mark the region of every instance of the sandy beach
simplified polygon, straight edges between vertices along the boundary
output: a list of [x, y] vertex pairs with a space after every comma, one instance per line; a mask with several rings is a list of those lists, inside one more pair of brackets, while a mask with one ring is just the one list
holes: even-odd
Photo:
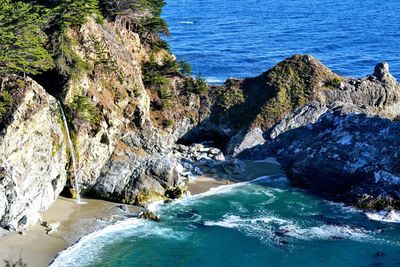
[[25, 235], [21, 235], [15, 232], [8, 233], [6, 236], [0, 239], [0, 260], [3, 262], [7, 260], [11, 262], [15, 262], [21, 258], [23, 262], [28, 263], [28, 267], [39, 267], [48, 266], [57, 254], [80, 239], [83, 236], [98, 229], [99, 225], [97, 222], [101, 219], [112, 220], [114, 216], [121, 216], [122, 212], [117, 207], [118, 204], [100, 200], [86, 199], [82, 200], [87, 203], [78, 205], [74, 200], [60, 197], [50, 206], [48, 210], [41, 213], [43, 222], [45, 221], [54, 220], [60, 223], [58, 231], [50, 235], [46, 234], [46, 228], [39, 223], [29, 227]]
[[[28, 267], [39, 267], [48, 266], [57, 255], [61, 251], [72, 245], [82, 237], [103, 227], [113, 222], [124, 218], [124, 212], [118, 208], [118, 204], [101, 200], [89, 199], [82, 199], [87, 204], [79, 205], [73, 200], [61, 197], [59, 197], [51, 206], [48, 210], [41, 213], [42, 221], [54, 220], [61, 223], [58, 231], [50, 235], [46, 234], [46, 228], [39, 223], [29, 227], [25, 235], [21, 235], [15, 232], [9, 233], [0, 239], [0, 262], [7, 260], [11, 262], [15, 262], [21, 258], [23, 262], [28, 263]], [[239, 181], [249, 181], [262, 176], [283, 174], [280, 168], [276, 163], [266, 162], [245, 161], [246, 165], [246, 171], [240, 175], [226, 178], [226, 175], [220, 174], [198, 176], [188, 184], [188, 189], [192, 195], [203, 193], [214, 187], [235, 183]], [[128, 214], [135, 214], [141, 209], [137, 207], [130, 207]], [[102, 220], [104, 224], [100, 223]]]
[[234, 183], [253, 180], [262, 176], [277, 175], [282, 175], [283, 173], [278, 163], [271, 161], [244, 161], [245, 165], [245, 172], [239, 175], [234, 175], [229, 177], [225, 174], [217, 173], [212, 175], [210, 174], [206, 174], [199, 176], [188, 184], [188, 188], [189, 192], [193, 195], [203, 193], [207, 191], [211, 188], [217, 187], [219, 186], [232, 184]]

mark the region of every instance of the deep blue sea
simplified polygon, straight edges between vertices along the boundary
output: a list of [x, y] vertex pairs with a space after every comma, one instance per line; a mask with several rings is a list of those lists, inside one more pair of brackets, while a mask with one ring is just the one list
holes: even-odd
[[[400, 214], [394, 212], [383, 218], [383, 214], [367, 214], [360, 211], [324, 200], [305, 191], [292, 188], [282, 176], [260, 178], [255, 181], [220, 187], [203, 194], [152, 207], [162, 219], [157, 223], [130, 218], [87, 236], [59, 256], [52, 266], [80, 267], [151, 266], [215, 267], [280, 266], [331, 267], [400, 266]], [[170, 25], [171, 37], [167, 39], [173, 52], [179, 59], [188, 61], [194, 67], [194, 73], [200, 73], [211, 82], [220, 83], [228, 77], [246, 77], [258, 75], [285, 58], [297, 53], [310, 53], [339, 74], [347, 76], [363, 76], [372, 73], [375, 64], [381, 61], [389, 61], [394, 76], [400, 78], [400, 0], [377, 1], [372, 0], [169, 0], [163, 15]]]
[[180, 59], [186, 60], [193, 66], [195, 74], [200, 73], [210, 82], [222, 82], [229, 77], [247, 77], [259, 75], [280, 61], [294, 54], [303, 53], [311, 54], [339, 74], [347, 76], [363, 76], [371, 74], [376, 63], [383, 61], [388, 61], [395, 78], [400, 79], [400, 0], [394, 0], [229, 0], [168, 0], [163, 15], [170, 27], [171, 37], [167, 39], [174, 54]]

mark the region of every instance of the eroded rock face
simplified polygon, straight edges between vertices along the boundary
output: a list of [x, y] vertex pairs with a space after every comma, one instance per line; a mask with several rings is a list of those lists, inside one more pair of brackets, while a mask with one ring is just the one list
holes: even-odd
[[295, 55], [279, 63], [270, 70], [255, 78], [239, 79], [228, 79], [223, 86], [213, 88], [211, 95], [212, 102], [211, 115], [183, 137], [185, 142], [196, 141], [213, 140], [220, 144], [220, 148], [229, 156], [237, 156], [253, 147], [263, 144], [266, 140], [275, 138], [282, 133], [314, 122], [332, 106], [342, 103], [353, 104], [363, 109], [367, 112], [391, 119], [397, 118], [400, 113], [400, 86], [389, 72], [389, 67], [387, 63], [381, 63], [376, 66], [373, 74], [365, 78], [344, 78], [334, 73], [310, 55]]
[[[74, 49], [82, 58], [86, 62], [93, 65], [93, 73], [82, 73], [78, 80], [71, 80], [64, 89], [66, 95], [64, 102], [74, 116], [72, 123], [74, 133], [76, 137], [76, 149], [78, 156], [78, 167], [80, 171], [80, 180], [83, 190], [83, 194], [88, 193], [97, 197], [124, 203], [144, 205], [155, 200], [164, 199], [166, 192], [179, 186], [182, 182], [179, 175], [175, 169], [178, 163], [170, 154], [172, 147], [179, 138], [194, 126], [195, 121], [191, 120], [189, 115], [195, 112], [199, 105], [199, 97], [191, 95], [181, 96], [178, 89], [175, 97], [184, 103], [178, 112], [178, 107], [157, 111], [152, 110], [152, 97], [156, 93], [143, 85], [141, 65], [148, 59], [150, 52], [141, 43], [138, 35], [121, 26], [110, 23], [98, 24], [94, 21], [90, 21], [81, 27], [80, 31], [70, 35], [77, 40]], [[93, 106], [97, 114], [95, 122], [79, 118], [79, 110], [74, 110], [74, 102], [77, 96], [86, 98]], [[167, 115], [176, 116], [171, 127], [163, 128], [157, 120], [161, 115]], [[106, 65], [98, 63], [96, 58], [97, 48], [96, 43], [101, 43]], [[184, 78], [180, 77], [172, 77], [170, 82], [178, 87]], [[155, 57], [173, 57], [166, 51], [160, 51]]]
[[65, 184], [67, 177], [66, 170], [69, 160], [64, 133], [60, 119], [60, 111], [56, 99], [46, 93], [44, 89], [31, 79], [11, 78], [5, 82], [5, 86], [11, 93], [14, 99], [15, 109], [6, 128], [4, 128], [0, 138], [0, 227], [15, 229], [34, 222], [39, 216], [38, 212], [46, 209], [58, 196]]
[[398, 134], [400, 130], [400, 123], [371, 114], [353, 104], [348, 104], [332, 107], [320, 116], [316, 122], [283, 133], [255, 152], [258, 157], [276, 156], [278, 160], [282, 165], [294, 185], [320, 193], [326, 193], [339, 200], [347, 202], [361, 208], [374, 209], [394, 208], [399, 209], [400, 197], [399, 191], [400, 185], [400, 171], [399, 167], [400, 159]]

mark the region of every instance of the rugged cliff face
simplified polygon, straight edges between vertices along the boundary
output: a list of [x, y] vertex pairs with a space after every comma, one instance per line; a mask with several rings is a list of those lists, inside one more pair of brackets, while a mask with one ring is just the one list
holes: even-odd
[[[93, 196], [124, 203], [143, 205], [152, 201], [166, 198], [166, 193], [180, 187], [183, 182], [177, 170], [181, 170], [178, 160], [170, 155], [175, 141], [193, 127], [199, 118], [201, 95], [182, 91], [189, 78], [178, 74], [169, 75], [164, 85], [170, 90], [169, 105], [162, 108], [155, 108], [154, 102], [161, 100], [157, 90], [143, 86], [143, 65], [150, 61], [150, 57], [155, 57], [158, 64], [162, 65], [165, 58], [175, 60], [166, 50], [161, 49], [154, 51], [142, 44], [139, 35], [116, 23], [105, 22], [99, 25], [93, 18], [77, 29], [70, 29], [68, 33], [72, 46], [68, 48], [86, 65], [84, 69], [72, 75], [66, 75], [54, 70], [34, 77], [41, 85], [29, 78], [11, 78], [2, 82], [2, 111], [1, 116], [3, 133], [0, 142], [1, 153], [0, 158], [0, 226], [14, 228], [21, 227], [38, 219], [38, 211], [46, 209], [65, 187], [65, 192], [73, 191], [74, 179], [78, 179], [83, 194], [89, 194]], [[61, 119], [60, 108], [55, 97], [59, 99], [65, 110], [77, 159], [78, 177], [74, 177], [67, 141], [67, 135]], [[10, 94], [13, 99], [8, 102]]]
[[64, 101], [69, 110], [77, 153], [80, 178], [85, 192], [99, 197], [130, 204], [141, 204], [164, 197], [166, 191], [179, 186], [182, 182], [176, 169], [177, 161], [167, 156], [176, 140], [194, 126], [195, 120], [190, 120], [190, 115], [198, 112], [200, 99], [195, 95], [182, 95], [181, 89], [187, 78], [183, 76], [168, 76], [165, 86], [170, 90], [171, 103], [182, 105], [181, 107], [166, 106], [161, 109], [154, 108], [154, 103], [160, 97], [156, 90], [144, 87], [142, 66], [155, 57], [161, 64], [166, 58], [175, 60], [166, 50], [152, 51], [142, 45], [138, 35], [114, 23], [99, 24], [92, 20], [80, 28], [79, 32], [70, 33], [76, 44], [73, 48], [85, 62], [92, 66], [90, 72], [83, 73], [68, 82], [64, 89], [65, 96]]
[[362, 79], [345, 79], [333, 90], [327, 91], [325, 102], [313, 102], [295, 110], [289, 113], [268, 132], [270, 139], [263, 145], [256, 147], [245, 153], [247, 157], [256, 158], [277, 157], [294, 185], [311, 190], [320, 194], [325, 194], [337, 200], [347, 202], [360, 208], [377, 210], [388, 209], [399, 209], [400, 198], [399, 191], [399, 145], [398, 138], [399, 128], [398, 118], [400, 110], [396, 108], [399, 104], [400, 88], [398, 82], [389, 74], [388, 64], [377, 64], [373, 75]]
[[67, 178], [66, 169], [69, 163], [67, 146], [65, 140], [65, 129], [63, 129], [59, 106], [55, 98], [46, 93], [44, 89], [34, 81], [28, 78], [27, 79], [12, 77], [3, 81], [2, 93], [7, 92], [11, 97], [12, 107], [2, 122], [4, 126], [0, 139], [0, 227], [15, 229], [20, 225], [24, 225], [34, 222], [38, 217], [38, 211], [46, 209], [58, 196], [63, 189]]
[[[373, 75], [365, 78], [345, 78], [339, 76], [323, 65], [316, 59], [308, 55], [295, 55], [279, 63], [268, 71], [257, 77], [238, 80], [229, 78], [223, 86], [212, 88], [210, 95], [212, 102], [210, 116], [182, 138], [182, 143], [189, 143], [195, 140], [214, 139], [226, 154], [234, 157], [249, 149], [276, 137], [281, 133], [316, 121], [320, 115], [327, 111], [329, 106], [336, 102], [351, 103], [362, 108], [368, 112], [392, 119], [396, 118], [400, 114], [399, 103], [399, 85], [389, 72], [387, 64], [377, 64]], [[313, 103], [312, 108], [306, 105]]]

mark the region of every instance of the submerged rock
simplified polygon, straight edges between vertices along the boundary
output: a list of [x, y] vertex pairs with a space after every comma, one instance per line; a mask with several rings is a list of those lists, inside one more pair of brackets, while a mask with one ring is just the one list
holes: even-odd
[[138, 216], [140, 219], [144, 219], [152, 221], [159, 222], [160, 220], [160, 218], [154, 213], [153, 212], [148, 210], [143, 210], [145, 211], [140, 212]]

